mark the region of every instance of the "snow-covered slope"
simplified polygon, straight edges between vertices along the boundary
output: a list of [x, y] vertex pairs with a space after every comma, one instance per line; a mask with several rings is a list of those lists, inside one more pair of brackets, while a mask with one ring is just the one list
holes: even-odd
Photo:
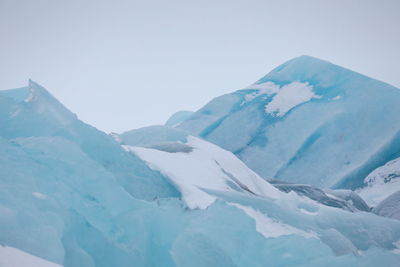
[[320, 187], [356, 188], [362, 186], [365, 177], [373, 170], [400, 155], [400, 89], [322, 60], [307, 56], [303, 56], [286, 62], [252, 85], [245, 89], [216, 98], [183, 122], [177, 127], [204, 138], [234, 153], [256, 172], [265, 178], [279, 179], [290, 182], [311, 184]]
[[159, 146], [155, 146], [151, 148], [124, 146], [127, 150], [132, 152], [148, 163], [150, 167], [162, 173], [169, 178], [180, 190], [184, 200], [189, 208], [206, 208], [214, 202], [216, 198], [203, 190], [209, 189], [223, 191], [235, 191], [244, 192], [274, 199], [280, 196], [280, 192], [256, 174], [230, 152], [222, 149], [215, 145], [192, 136], [188, 136], [186, 144], [178, 143], [170, 143], [168, 147], [176, 146], [179, 147], [185, 146], [189, 148], [184, 151], [180, 150], [173, 151], [170, 149], [166, 150]]
[[364, 182], [366, 186], [356, 191], [360, 194], [360, 195], [366, 202], [372, 206], [376, 206], [378, 204], [390, 195], [400, 190], [400, 158], [397, 158], [376, 169], [372, 172], [365, 178]]

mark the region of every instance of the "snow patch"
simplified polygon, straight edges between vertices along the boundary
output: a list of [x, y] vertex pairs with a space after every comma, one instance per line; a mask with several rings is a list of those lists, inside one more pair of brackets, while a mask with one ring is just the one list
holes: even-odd
[[202, 156], [192, 152], [190, 157], [187, 153], [170, 153], [154, 149], [138, 147], [134, 147], [124, 146], [146, 162], [151, 169], [159, 171], [163, 174], [171, 179], [174, 184], [178, 187], [182, 194], [184, 200], [190, 209], [195, 209], [196, 208], [205, 209], [215, 201], [216, 197], [210, 195], [201, 190], [201, 188], [206, 188], [221, 189], [225, 190], [229, 188], [220, 175], [216, 166], [208, 161], [203, 161]]
[[306, 82], [306, 83], [296, 81], [282, 87], [277, 94], [273, 97], [272, 101], [268, 103], [265, 107], [265, 111], [270, 114], [274, 116], [278, 116], [280, 117], [285, 115], [289, 111], [295, 107], [310, 100], [314, 98], [319, 98], [322, 96], [315, 95], [313, 91], [313, 87]]
[[51, 262], [33, 255], [12, 247], [2, 246], [0, 244], [0, 266], [3, 267], [58, 267], [62, 266], [52, 262]]
[[258, 91], [245, 95], [245, 101], [247, 102], [251, 101], [255, 98], [261, 95], [265, 94], [269, 95], [274, 94], [279, 92], [280, 86], [272, 82], [268, 81], [263, 83], [250, 85], [250, 86], [244, 89], [258, 90]]

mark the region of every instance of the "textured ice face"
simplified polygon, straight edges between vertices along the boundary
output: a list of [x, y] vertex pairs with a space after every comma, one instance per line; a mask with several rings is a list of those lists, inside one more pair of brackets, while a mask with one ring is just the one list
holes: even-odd
[[[292, 60], [280, 66], [258, 81], [255, 86], [216, 98], [177, 127], [204, 138], [233, 152], [251, 168], [265, 178], [273, 178], [291, 182], [311, 184], [322, 188], [331, 187], [348, 188], [352, 189], [363, 186], [364, 179], [371, 171], [399, 155], [400, 151], [400, 90], [391, 86], [327, 62], [310, 57], [304, 56]], [[257, 89], [257, 85], [267, 89]]]

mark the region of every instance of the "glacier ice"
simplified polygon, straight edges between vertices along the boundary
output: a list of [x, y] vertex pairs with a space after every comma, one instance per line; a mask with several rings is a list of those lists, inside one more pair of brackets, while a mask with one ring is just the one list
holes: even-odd
[[[127, 190], [131, 194], [136, 197], [144, 199], [151, 199], [157, 196], [163, 196], [167, 197], [179, 195], [175, 188], [167, 182], [163, 176], [153, 172], [147, 167], [145, 163], [131, 154], [126, 152], [111, 137], [91, 126], [84, 123], [77, 119], [76, 115], [68, 110], [42, 87], [31, 80], [28, 87], [12, 90], [0, 91], [0, 136], [7, 139], [12, 139], [26, 137], [55, 136], [61, 137], [71, 141], [79, 145], [83, 152], [100, 165], [107, 169]], [[135, 180], [135, 185], [132, 187], [132, 180]]]
[[[226, 133], [226, 146], [236, 146], [248, 140], [261, 146], [272, 141], [258, 137], [254, 139], [251, 133], [259, 128], [259, 122], [268, 128], [263, 116], [269, 116], [265, 112], [266, 99], [272, 100], [275, 91], [292, 82], [293, 75], [278, 69], [284, 79], [288, 74], [288, 82], [263, 81], [240, 92], [220, 97], [200, 112], [192, 114], [177, 128], [165, 126], [152, 126], [120, 134], [108, 135], [81, 121], [39, 85], [31, 81], [28, 87], [11, 90], [0, 91], [0, 264], [15, 267], [15, 256], [29, 265], [74, 267], [113, 266], [313, 266], [397, 266], [400, 259], [400, 221], [363, 211], [361, 200], [349, 190], [309, 190], [303, 195], [293, 190], [287, 193], [280, 191], [249, 168], [232, 153], [209, 142], [193, 135], [200, 135], [208, 139], [233, 116], [231, 110], [237, 110], [236, 116], [248, 121], [245, 127], [235, 127], [232, 133]], [[272, 117], [267, 120], [283, 120], [312, 103], [320, 101], [345, 102], [347, 92], [326, 96], [314, 81], [296, 76], [296, 80], [312, 84], [314, 95], [323, 96], [295, 106], [281, 117]], [[357, 213], [320, 204], [320, 199], [311, 195], [335, 199], [347, 207], [357, 207]], [[323, 85], [328, 87], [331, 80], [312, 75]], [[308, 179], [307, 173], [297, 168], [299, 178]], [[236, 131], [238, 143], [229, 142]], [[305, 137], [307, 127], [298, 129]], [[337, 78], [349, 73], [339, 71]], [[390, 115], [381, 125], [393, 119]], [[321, 63], [315, 71], [326, 66]], [[180, 127], [189, 124], [191, 129]], [[314, 71], [311, 63], [309, 71]], [[243, 109], [250, 112], [238, 112]]]
[[[355, 189], [364, 185], [364, 178], [373, 170], [400, 155], [400, 93], [399, 89], [328, 62], [307, 56], [301, 56], [285, 63], [273, 70], [254, 84], [243, 90], [217, 97], [180, 124], [178, 128], [206, 139], [234, 153], [251, 168], [266, 179], [278, 179], [289, 182], [309, 184], [324, 188], [340, 188]], [[293, 99], [278, 96], [284, 93], [285, 88], [297, 88], [292, 84], [305, 85], [298, 91], [299, 97]], [[264, 111], [273, 105], [272, 114]]]

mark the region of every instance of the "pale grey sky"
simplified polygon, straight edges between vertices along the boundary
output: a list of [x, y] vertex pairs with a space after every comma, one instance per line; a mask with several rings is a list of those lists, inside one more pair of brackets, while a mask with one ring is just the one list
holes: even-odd
[[294, 57], [305, 54], [324, 59], [400, 87], [400, 0], [278, 0], [274, 1], [248, 0], [239, 1], [231, 0], [142, 0], [0, 0], [0, 90], [25, 86], [29, 77], [41, 84], [83, 120], [107, 132], [113, 131], [118, 132], [154, 124], [162, 124], [174, 112], [182, 109], [196, 110], [216, 96], [242, 88], [252, 83], [278, 65]]

